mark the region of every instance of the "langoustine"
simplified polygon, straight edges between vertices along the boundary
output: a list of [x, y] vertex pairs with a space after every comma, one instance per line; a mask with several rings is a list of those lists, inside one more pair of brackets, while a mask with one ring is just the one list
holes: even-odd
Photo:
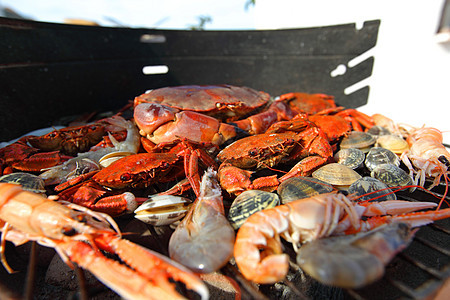
[[433, 177], [433, 182], [429, 188], [430, 189], [439, 184], [442, 177], [443, 176], [448, 186], [449, 177], [448, 179], [450, 163], [450, 154], [443, 144], [443, 139], [442, 132], [436, 128], [428, 127], [422, 127], [424, 128], [413, 129], [408, 133], [407, 141], [410, 146], [410, 150], [402, 154], [401, 159], [409, 169], [411, 177], [414, 179], [415, 183], [424, 186], [426, 177]]
[[[101, 281], [123, 297], [129, 299], [180, 299], [184, 298], [174, 289], [173, 284], [169, 282], [169, 278], [183, 282], [188, 288], [196, 291], [204, 299], [208, 298], [208, 290], [200, 279], [184, 267], [166, 257], [121, 238], [118, 227], [112, 218], [105, 214], [94, 212], [86, 208], [72, 204], [64, 205], [58, 202], [50, 200], [40, 195], [26, 191], [17, 185], [6, 183], [0, 183], [0, 224], [2, 228], [2, 247], [7, 240], [19, 245], [31, 240], [46, 246], [54, 248], [64, 261], [71, 267], [73, 262], [91, 272]], [[103, 255], [99, 249], [118, 255], [124, 263], [120, 263]], [[2, 248], [2, 263], [8, 271], [12, 271], [7, 264]]]
[[224, 214], [221, 189], [217, 181], [217, 172], [209, 168], [202, 177], [200, 188], [200, 194], [183, 220], [177, 227], [170, 239], [169, 244], [169, 254], [172, 259], [197, 272], [202, 273], [208, 273], [216, 271], [227, 263], [232, 256], [235, 237], [235, 233], [233, 229]]
[[[413, 202], [396, 200], [379, 202], [363, 202], [357, 203], [340, 193], [326, 193], [307, 198], [298, 200], [269, 209], [258, 212], [250, 216], [237, 232], [234, 250], [234, 255], [238, 268], [247, 279], [257, 283], [271, 284], [283, 279], [287, 274], [289, 266], [289, 256], [283, 253], [280, 237], [292, 243], [296, 252], [300, 245], [317, 239], [340, 234], [350, 234], [367, 231], [393, 221], [405, 222], [413, 227], [422, 226], [437, 220], [450, 217], [450, 209], [443, 209], [439, 211], [413, 212], [417, 210], [436, 207], [437, 203], [427, 202]], [[362, 220], [361, 216], [368, 216], [367, 220]]]

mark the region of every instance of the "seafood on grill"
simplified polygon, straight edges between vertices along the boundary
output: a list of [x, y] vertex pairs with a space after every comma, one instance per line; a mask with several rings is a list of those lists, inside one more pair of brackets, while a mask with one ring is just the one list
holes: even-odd
[[[358, 131], [363, 131], [363, 128], [371, 128], [374, 124], [371, 117], [361, 112], [354, 109], [346, 109], [341, 106], [337, 106], [334, 101], [334, 96], [323, 94], [311, 94], [295, 92], [281, 95], [277, 99], [277, 101], [281, 101], [289, 105], [290, 110], [295, 114], [301, 113], [305, 113], [311, 116], [310, 120], [317, 123], [317, 125], [326, 132], [329, 132], [321, 126], [330, 126], [326, 123], [328, 122], [341, 128], [338, 130], [333, 129], [329, 131], [340, 132], [341, 136], [348, 132], [353, 130]], [[324, 119], [319, 116], [329, 116]], [[333, 117], [337, 117], [334, 121]]]
[[313, 177], [295, 176], [284, 181], [277, 187], [277, 192], [281, 199], [281, 203], [285, 204], [292, 201], [313, 196], [319, 194], [332, 192], [334, 189], [332, 185], [320, 180]]
[[355, 148], [359, 149], [365, 153], [367, 153], [375, 143], [376, 142], [376, 138], [372, 135], [366, 132], [356, 131], [352, 131], [345, 137], [344, 137], [340, 143], [340, 148], [343, 149], [351, 148]]
[[[0, 222], [2, 226], [2, 246], [6, 240], [19, 245], [29, 241], [35, 241], [45, 246], [52, 247], [68, 265], [73, 267], [73, 262], [89, 271], [105, 284], [124, 298], [131, 299], [179, 299], [183, 298], [175, 289], [169, 279], [183, 282], [188, 289], [193, 289], [204, 299], [208, 298], [208, 290], [202, 281], [190, 271], [184, 267], [164, 256], [121, 238], [118, 227], [112, 218], [105, 214], [94, 212], [86, 208], [71, 204], [65, 205], [34, 193], [22, 190], [19, 186], [12, 184], [0, 183]], [[122, 259], [121, 263], [113, 259], [107, 258], [100, 250], [118, 255]], [[8, 265], [2, 251], [2, 263], [8, 271], [12, 271]]]
[[245, 221], [250, 215], [258, 211], [265, 209], [274, 207], [280, 204], [279, 196], [275, 193], [258, 190], [247, 190], [242, 193], [236, 197], [230, 207], [228, 214], [228, 219], [231, 225], [234, 229], [238, 229]]
[[216, 271], [227, 263], [233, 254], [233, 247], [235, 239], [235, 233], [233, 229], [225, 216], [222, 195], [222, 191], [217, 180], [217, 172], [209, 167], [202, 178], [200, 189], [200, 193], [187, 214], [173, 233], [169, 241], [169, 253], [171, 258], [198, 273], [210, 273]]
[[0, 174], [5, 175], [16, 171], [33, 172], [39, 172], [41, 169], [55, 166], [72, 157], [61, 154], [60, 151], [42, 152], [38, 148], [32, 147], [27, 143], [27, 137], [23, 137], [15, 142], [0, 149]]
[[315, 279], [324, 284], [344, 288], [357, 289], [372, 283], [381, 278], [384, 274], [385, 267], [392, 259], [397, 254], [407, 247], [411, 242], [415, 232], [408, 224], [397, 222], [393, 222], [379, 227], [367, 232], [350, 235], [331, 237], [315, 240], [302, 246], [298, 251], [296, 260], [301, 269]]
[[30, 173], [22, 172], [15, 172], [10, 174], [4, 175], [0, 177], [0, 182], [17, 184], [21, 186], [25, 190], [39, 194], [45, 195], [46, 192], [44, 180], [38, 176]]
[[134, 212], [136, 218], [143, 222], [150, 224], [154, 226], [158, 226], [169, 225], [179, 220], [184, 217], [189, 210], [192, 203], [190, 199], [184, 197], [169, 195], [154, 195], [149, 197], [149, 199], [140, 205]]
[[56, 151], [60, 151], [65, 154], [70, 156], [74, 156], [80, 153], [89, 151], [91, 147], [100, 142], [105, 134], [113, 128], [109, 123], [102, 120], [95, 123], [81, 126], [67, 127], [53, 131], [41, 136], [28, 136], [26, 139], [29, 144], [45, 152]]
[[316, 170], [312, 173], [312, 177], [332, 185], [336, 188], [341, 189], [345, 189], [349, 187], [354, 182], [361, 178], [361, 175], [351, 168], [342, 164], [338, 163], [330, 163], [324, 165]]
[[[219, 145], [230, 139], [245, 135], [262, 132], [279, 119], [277, 105], [270, 106], [270, 97], [267, 93], [254, 90], [247, 87], [239, 87], [228, 85], [191, 85], [187, 86], [168, 87], [156, 89], [135, 98], [134, 118], [140, 130], [141, 135], [147, 138], [142, 141], [147, 150], [159, 143], [171, 142], [180, 138], [186, 138], [195, 142], [206, 142]], [[248, 119], [239, 120], [239, 119], [253, 113]], [[258, 114], [262, 110], [266, 110]]]
[[344, 148], [346, 149], [341, 149], [337, 152], [334, 154], [334, 158], [335, 162], [351, 168], [352, 169], [356, 170], [361, 168], [364, 164], [364, 160], [366, 159], [364, 152], [359, 149], [355, 148]]
[[[328, 162], [332, 157], [332, 149], [323, 132], [311, 122], [306, 119], [302, 115], [298, 115], [288, 124], [283, 122], [272, 125], [266, 133], [247, 137], [238, 140], [221, 150], [217, 156], [218, 160], [222, 162], [219, 168], [219, 179], [222, 187], [230, 194], [238, 194], [245, 190], [251, 189], [274, 190], [283, 181], [294, 176], [308, 176], [317, 168]], [[264, 168], [271, 168], [280, 163], [286, 163], [298, 160], [288, 173], [279, 178], [272, 176], [260, 177], [252, 181], [250, 177], [253, 173], [252, 169], [256, 170]]]
[[101, 168], [100, 161], [105, 155], [109, 155], [113, 153], [120, 155], [127, 155], [138, 152], [140, 145], [140, 136], [136, 126], [132, 121], [128, 121], [119, 116], [114, 116], [105, 120], [105, 122], [113, 125], [117, 128], [121, 128], [127, 132], [125, 140], [119, 142], [111, 135], [108, 136], [113, 144], [113, 147], [96, 148], [95, 151], [91, 151], [80, 153], [75, 157], [68, 160], [63, 163], [47, 169], [39, 175], [45, 181], [46, 185], [51, 185], [63, 183], [78, 176]]
[[409, 169], [410, 175], [413, 179], [415, 183], [424, 186], [426, 177], [433, 178], [433, 182], [428, 188], [430, 189], [438, 185], [442, 177], [444, 178], [447, 185], [449, 180], [450, 154], [443, 144], [443, 139], [442, 132], [436, 128], [428, 127], [424, 127], [411, 130], [407, 138], [407, 141], [410, 146], [409, 150], [402, 154], [401, 159]]
[[[293, 201], [273, 208], [260, 211], [250, 216], [237, 232], [234, 253], [236, 264], [244, 277], [256, 283], [271, 284], [283, 279], [287, 274], [289, 267], [289, 256], [283, 253], [280, 237], [293, 244], [294, 250], [298, 253], [299, 246], [317, 239], [337, 235], [369, 231], [384, 224], [397, 221], [406, 223], [413, 227], [422, 226], [437, 220], [450, 217], [450, 209], [444, 209], [437, 211], [413, 212], [418, 210], [437, 207], [437, 203], [427, 202], [413, 202], [396, 200], [377, 202], [355, 202], [353, 198], [342, 194], [333, 192]], [[364, 221], [361, 216], [368, 216]]]

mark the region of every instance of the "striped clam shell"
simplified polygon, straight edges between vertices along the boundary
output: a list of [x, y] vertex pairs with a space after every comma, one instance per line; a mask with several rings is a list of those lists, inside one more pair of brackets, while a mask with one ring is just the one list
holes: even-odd
[[412, 185], [413, 183], [412, 179], [408, 173], [399, 167], [395, 165], [391, 164], [381, 164], [376, 167], [371, 173], [371, 177], [373, 177], [381, 181], [390, 187]]
[[374, 201], [395, 200], [397, 199], [396, 195], [392, 191], [386, 184], [375, 178], [366, 176], [359, 179], [349, 186], [348, 191], [349, 193], [358, 197], [357, 201], [362, 201], [374, 199]]
[[311, 177], [292, 177], [282, 182], [279, 186], [277, 192], [281, 199], [282, 204], [285, 204], [295, 200], [311, 197], [319, 194], [328, 193], [333, 191], [333, 186], [321, 180]]
[[247, 219], [251, 215], [255, 213], [264, 209], [271, 208], [276, 206], [280, 204], [279, 196], [275, 193], [268, 192], [259, 190], [247, 190], [242, 193], [235, 198], [229, 210], [228, 219], [231, 225], [234, 229], [238, 229]]
[[24, 172], [17, 172], [5, 175], [0, 177], [0, 182], [11, 183], [21, 185], [23, 189], [32, 192], [40, 194], [45, 194], [46, 192], [44, 180], [39, 176]]
[[168, 195], [156, 195], [154, 196], [150, 196], [149, 199], [142, 204], [134, 211], [135, 217], [141, 221], [154, 226], [160, 226], [172, 224], [176, 221], [181, 219], [188, 211], [192, 202], [190, 199], [183, 197]]
[[389, 163], [398, 166], [400, 165], [400, 159], [395, 153], [388, 149], [381, 147], [374, 147], [370, 149], [370, 150], [367, 154], [364, 163], [368, 170], [371, 171], [375, 169], [375, 167], [381, 164]]
[[365, 156], [364, 152], [359, 149], [355, 148], [348, 148], [346, 149], [342, 149], [337, 152], [334, 156], [334, 160], [338, 163], [346, 166], [351, 168], [352, 169], [358, 169], [364, 165]]

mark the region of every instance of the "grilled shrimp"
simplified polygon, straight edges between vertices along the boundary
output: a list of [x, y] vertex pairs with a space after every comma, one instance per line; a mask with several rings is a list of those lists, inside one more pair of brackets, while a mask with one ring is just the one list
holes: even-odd
[[[353, 202], [351, 198], [339, 193], [325, 193], [291, 202], [277, 207], [260, 211], [250, 216], [237, 232], [234, 250], [235, 261], [242, 274], [249, 280], [264, 284], [271, 284], [283, 279], [287, 274], [289, 266], [289, 256], [282, 252], [280, 236], [293, 244], [294, 250], [298, 251], [300, 245], [317, 239], [339, 234], [349, 234], [367, 231], [392, 221], [398, 220], [409, 224], [413, 227], [425, 225], [438, 219], [450, 217], [450, 209], [445, 209], [438, 211], [408, 213], [417, 210], [436, 207], [437, 203], [427, 202], [412, 202], [395, 200], [379, 202], [367, 202], [363, 205]], [[362, 221], [361, 216], [372, 216]], [[391, 215], [389, 214], [403, 214], [404, 215]]]
[[443, 175], [448, 186], [449, 177], [450, 154], [443, 145], [443, 139], [442, 132], [435, 128], [427, 127], [410, 130], [407, 141], [410, 146], [410, 150], [402, 154], [401, 158], [410, 171], [410, 175], [413, 179], [415, 183], [424, 186], [426, 177], [431, 177], [435, 179], [429, 188], [429, 190], [439, 184], [439, 183]]
[[[208, 290], [202, 281], [189, 270], [166, 257], [121, 238], [118, 227], [111, 217], [73, 204], [64, 205], [58, 202], [50, 200], [40, 195], [26, 191], [16, 184], [0, 183], [0, 225], [2, 229], [2, 247], [7, 239], [17, 245], [19, 245], [31, 240], [49, 247], [53, 247], [66, 263], [71, 267], [73, 262], [92, 273], [101, 281], [123, 297], [129, 299], [179, 299], [183, 298], [174, 288], [169, 278], [181, 281], [194, 290], [204, 299], [208, 298]], [[99, 249], [118, 255], [124, 263], [120, 263], [103, 255]], [[7, 263], [2, 249], [2, 263], [8, 271], [12, 271]]]
[[232, 256], [235, 237], [235, 233], [224, 214], [224, 209], [222, 199], [221, 189], [217, 181], [217, 173], [210, 168], [205, 173], [202, 179], [200, 187], [200, 194], [183, 220], [177, 227], [170, 239], [169, 244], [169, 253], [171, 258], [196, 272], [203, 273], [208, 273], [216, 271], [227, 263]]
[[403, 223], [393, 222], [379, 227], [367, 232], [351, 235], [325, 238], [313, 241], [302, 246], [297, 253], [297, 263], [301, 268], [305, 272], [315, 279], [324, 284], [345, 288], [360, 288], [373, 282], [381, 278], [384, 274], [385, 267], [392, 259], [397, 254], [407, 247], [410, 243], [415, 232], [410, 230], [410, 225]]

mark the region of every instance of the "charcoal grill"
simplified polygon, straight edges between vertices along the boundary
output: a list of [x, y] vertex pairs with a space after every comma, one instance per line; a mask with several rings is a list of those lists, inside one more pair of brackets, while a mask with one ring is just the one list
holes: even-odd
[[[354, 109], [367, 103], [369, 87], [364, 87], [348, 95], [343, 90], [371, 75], [374, 59], [370, 57], [339, 76], [331, 76], [332, 71], [375, 46], [380, 20], [366, 21], [362, 29], [356, 29], [354, 24], [298, 29], [250, 31], [197, 31], [118, 28], [57, 24], [0, 18], [0, 141], [8, 141], [35, 129], [56, 125], [63, 117], [95, 111], [116, 110], [146, 90], [160, 87], [190, 84], [228, 84], [251, 87], [275, 95], [293, 91], [333, 94], [340, 105]], [[432, 298], [450, 276], [450, 220], [443, 220], [420, 229], [411, 245], [388, 265], [385, 276], [379, 281], [361, 290], [345, 290], [322, 286], [301, 272], [293, 262], [286, 282], [257, 289], [242, 278], [233, 265], [228, 265], [220, 271], [240, 283], [244, 299], [261, 298], [369, 299]], [[1, 269], [0, 295], [15, 297], [21, 294], [26, 278], [24, 273], [9, 275]], [[400, 196], [413, 201], [437, 201], [429, 194], [418, 191], [412, 193], [402, 192]], [[20, 266], [28, 263], [19, 255], [11, 254], [7, 261], [16, 260], [15, 264]], [[46, 283], [39, 279], [36, 284], [37, 295], [41, 295]], [[159, 71], [154, 74], [144, 74], [143, 68], [156, 66]], [[438, 195], [444, 194], [444, 185], [434, 189]], [[293, 250], [286, 244], [287, 252]], [[14, 247], [7, 252], [16, 252]]]

